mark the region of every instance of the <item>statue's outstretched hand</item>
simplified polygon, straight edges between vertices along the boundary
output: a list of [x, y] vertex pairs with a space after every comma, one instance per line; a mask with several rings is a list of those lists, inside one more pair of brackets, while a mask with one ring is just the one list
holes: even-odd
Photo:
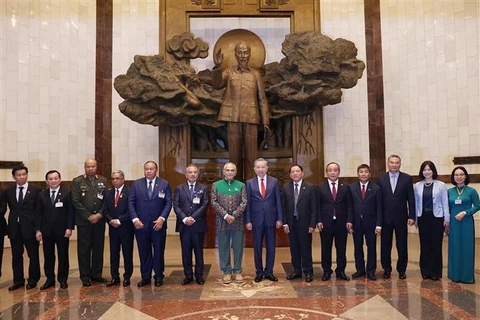
[[215, 66], [220, 66], [222, 64], [223, 60], [223, 52], [222, 54], [221, 50], [220, 48], [214, 56], [214, 62]]

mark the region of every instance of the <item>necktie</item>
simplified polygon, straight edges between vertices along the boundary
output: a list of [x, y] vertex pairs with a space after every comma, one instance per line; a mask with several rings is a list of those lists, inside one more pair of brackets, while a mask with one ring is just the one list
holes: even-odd
[[294, 194], [294, 201], [295, 199], [294, 204], [295, 204], [294, 207], [294, 216], [297, 217], [298, 217], [297, 204], [298, 197], [299, 193], [298, 187], [298, 183], [295, 183]]
[[[335, 185], [334, 181], [333, 183], [332, 181], [332, 197], [334, 201], [336, 200], [337, 192]], [[333, 216], [335, 220], [336, 218], [336, 210], [334, 207], [333, 212]]]
[[264, 182], [264, 180], [265, 179], [261, 178], [261, 192], [262, 198], [265, 198], [266, 194], [266, 190]]
[[20, 189], [18, 199], [18, 203], [22, 202], [24, 198], [23, 191], [24, 187], [22, 186], [20, 186], [19, 189]]
[[396, 184], [396, 180], [397, 176], [392, 174], [390, 177], [390, 180], [392, 191], [393, 194], [395, 192]]
[[150, 200], [151, 198], [153, 193], [152, 182], [153, 181], [149, 181], [148, 192], [148, 196]]
[[362, 193], [362, 199], [366, 198], [365, 197], [366, 192], [365, 185], [366, 184], [362, 184], [361, 195]]
[[55, 195], [56, 191], [54, 190], [52, 190], [51, 193], [52, 193], [51, 196], [51, 202], [53, 206], [55, 202]]
[[194, 184], [190, 184], [190, 190], [189, 188], [190, 198], [193, 199], [194, 195]]
[[120, 194], [119, 189], [116, 189], [116, 193], [115, 197], [114, 202], [115, 207], [117, 207], [120, 197]]

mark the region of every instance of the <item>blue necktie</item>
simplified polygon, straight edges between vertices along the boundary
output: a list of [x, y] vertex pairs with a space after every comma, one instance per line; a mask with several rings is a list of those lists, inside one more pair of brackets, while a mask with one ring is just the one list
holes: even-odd
[[297, 202], [299, 194], [298, 185], [298, 183], [295, 183], [294, 194], [294, 198], [295, 202], [293, 203], [295, 204], [294, 207], [294, 216], [297, 217], [298, 217], [297, 206]]
[[57, 191], [53, 190], [50, 192], [52, 192], [51, 197], [51, 201], [52, 205], [54, 205], [55, 199], [55, 192]]
[[152, 185], [152, 181], [149, 181], [148, 192], [148, 198], [150, 199], [152, 198], [153, 190]]
[[194, 184], [190, 184], [190, 188], [189, 190], [190, 194], [190, 198], [193, 199], [194, 195]]

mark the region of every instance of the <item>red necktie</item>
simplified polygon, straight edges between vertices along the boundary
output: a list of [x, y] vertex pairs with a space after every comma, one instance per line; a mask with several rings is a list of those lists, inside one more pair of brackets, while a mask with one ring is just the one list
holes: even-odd
[[335, 185], [334, 181], [333, 183], [332, 181], [332, 196], [334, 201], [336, 200], [337, 192]]
[[262, 177], [261, 182], [261, 192], [262, 198], [265, 198], [266, 194], [266, 189], [265, 187], [264, 180]]
[[116, 193], [114, 203], [115, 207], [117, 207], [120, 197], [119, 189], [116, 189]]
[[362, 193], [362, 199], [366, 198], [365, 197], [366, 192], [365, 187], [364, 183], [363, 185], [362, 183], [361, 195]]

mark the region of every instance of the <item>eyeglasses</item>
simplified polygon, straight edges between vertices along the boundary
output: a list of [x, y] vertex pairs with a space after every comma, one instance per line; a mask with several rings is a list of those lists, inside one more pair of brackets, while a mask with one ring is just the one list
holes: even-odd
[[116, 178], [112, 178], [112, 180], [122, 180], [125, 178], [121, 178], [117, 177]]

